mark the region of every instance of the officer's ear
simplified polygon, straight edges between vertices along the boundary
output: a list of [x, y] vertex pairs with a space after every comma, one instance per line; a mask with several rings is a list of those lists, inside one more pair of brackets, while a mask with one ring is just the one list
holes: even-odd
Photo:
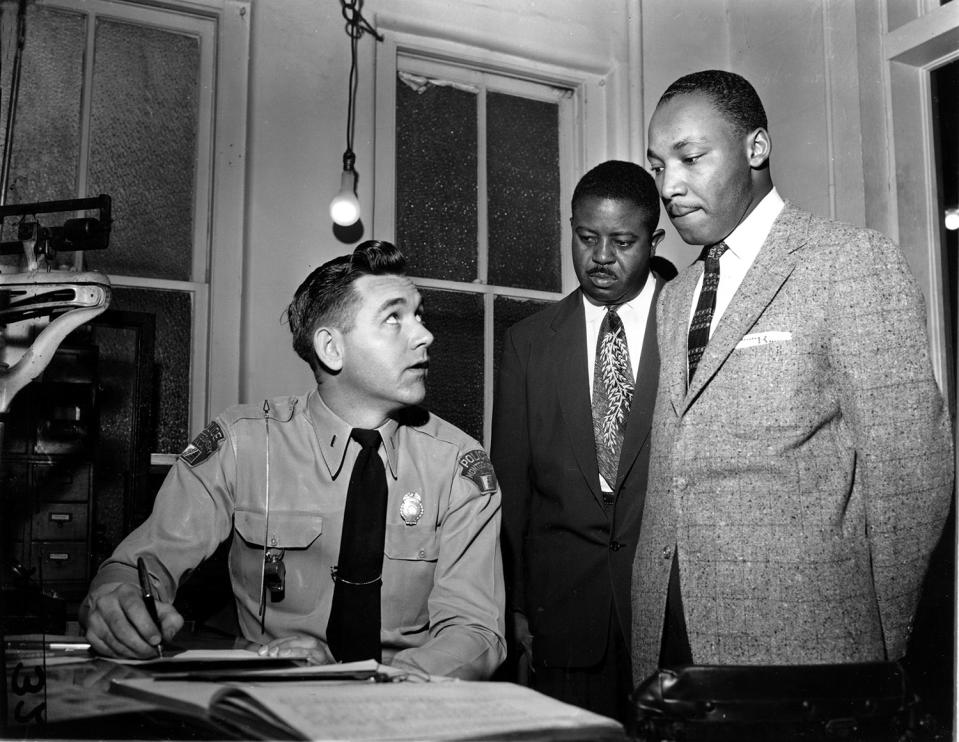
[[341, 331], [334, 327], [322, 326], [315, 330], [313, 337], [314, 350], [320, 362], [334, 373], [340, 371], [343, 366], [343, 337]]

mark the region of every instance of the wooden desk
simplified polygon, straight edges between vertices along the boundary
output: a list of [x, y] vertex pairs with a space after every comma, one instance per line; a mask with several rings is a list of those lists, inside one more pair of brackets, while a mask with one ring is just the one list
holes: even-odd
[[[8, 658], [6, 723], [2, 738], [81, 740], [85, 739], [198, 740], [265, 738], [255, 736], [255, 729], [272, 740], [284, 722], [306, 736], [329, 734], [334, 739], [424, 739], [521, 740], [525, 742], [552, 742], [558, 739], [580, 742], [626, 742], [621, 727], [613, 721], [554, 701], [526, 688], [510, 684], [438, 680], [431, 682], [296, 681], [288, 679], [261, 684], [251, 681], [212, 688], [217, 702], [213, 708], [233, 730], [201, 716], [215, 697], [196, 702], [210, 682], [198, 681], [193, 689], [190, 680], [174, 679], [168, 669], [154, 680], [146, 668], [90, 658], [65, 664], [58, 658], [15, 659]], [[180, 703], [189, 698], [189, 715], [183, 716], [155, 705], [111, 692], [113, 680], [145, 679], [148, 683], [134, 685], [154, 691], [164, 686], [163, 701], [170, 702], [168, 690], [174, 688]], [[238, 695], [272, 707], [272, 724], [258, 712], [252, 716], [218, 701], [226, 690], [234, 701]]]
[[[42, 658], [17, 658], [12, 652], [6, 659], [6, 707], [0, 707], [1, 738], [46, 739], [203, 740], [237, 738], [203, 720], [182, 716], [143, 702], [109, 693], [112, 679], [146, 677], [148, 673], [133, 667], [95, 658], [69, 663], [51, 653], [45, 667]], [[175, 638], [177, 645], [186, 648], [228, 648], [237, 646], [238, 640], [216, 631], [195, 628], [191, 621]]]
[[2, 727], [4, 739], [28, 739], [189, 740], [237, 739], [228, 733], [201, 719], [177, 715], [151, 705], [109, 693], [111, 679], [145, 677], [145, 673], [135, 668], [97, 659], [69, 664], [48, 664], [45, 669], [40, 659], [12, 660], [8, 661], [6, 720]]

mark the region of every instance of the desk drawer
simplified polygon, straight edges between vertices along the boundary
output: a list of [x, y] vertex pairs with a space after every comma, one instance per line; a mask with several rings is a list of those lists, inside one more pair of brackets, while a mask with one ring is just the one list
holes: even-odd
[[42, 579], [44, 583], [53, 580], [60, 580], [87, 579], [88, 548], [85, 541], [34, 541], [31, 546], [32, 565], [37, 566], [37, 571], [34, 575], [34, 579]]
[[33, 516], [33, 526], [32, 533], [33, 539], [45, 541], [50, 540], [85, 540], [87, 536], [87, 504], [82, 502], [46, 502], [37, 504], [37, 509]]
[[56, 502], [84, 502], [89, 499], [91, 467], [88, 463], [68, 462], [59, 462], [55, 464], [34, 464], [32, 468], [32, 478], [37, 500]]

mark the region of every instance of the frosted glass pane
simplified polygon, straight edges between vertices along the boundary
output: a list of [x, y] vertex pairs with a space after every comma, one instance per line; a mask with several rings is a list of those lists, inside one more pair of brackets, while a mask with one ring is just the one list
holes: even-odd
[[[97, 536], [93, 561], [97, 563], [108, 556], [126, 533], [125, 518], [128, 497], [132, 497], [134, 471], [131, 467], [136, 439], [134, 427], [137, 383], [149, 385], [150, 378], [138, 378], [138, 328], [95, 325], [93, 329], [93, 341], [98, 350], [99, 392], [98, 396], [99, 434], [94, 472], [94, 484], [97, 495], [95, 528]], [[152, 335], [152, 326], [145, 330]]]
[[490, 93], [487, 98], [487, 155], [489, 234], [489, 284], [554, 291], [561, 291], [561, 243], [559, 169], [558, 106], [554, 103], [537, 101], [499, 93]]
[[396, 230], [397, 244], [410, 258], [409, 271], [411, 275], [472, 282], [477, 276], [477, 162], [476, 95], [449, 87], [427, 87], [419, 94], [398, 78], [396, 101]]
[[[12, 149], [6, 201], [7, 205], [76, 198], [79, 160], [80, 117], [84, 40], [86, 21], [83, 15], [30, 5], [26, 17], [28, 33], [23, 55], [20, 88], [12, 139]], [[0, 141], [6, 136], [6, 120], [9, 110], [13, 52], [13, 45], [4, 49], [0, 98]], [[15, 23], [16, 7], [10, 4], [2, 15], [4, 28], [8, 31], [4, 41], [16, 39], [11, 32]], [[16, 240], [16, 223], [19, 217], [5, 219], [3, 241]], [[40, 216], [41, 226], [60, 226], [66, 217]]]
[[493, 319], [494, 329], [494, 356], [493, 360], [494, 372], [494, 383], [498, 375], [500, 360], [502, 355], [504, 334], [507, 329], [518, 321], [539, 311], [551, 303], [538, 300], [513, 298], [498, 296], [494, 298], [494, 315]]
[[154, 383], [156, 441], [150, 444], [150, 451], [157, 453], [179, 453], [196, 431], [189, 431], [189, 372], [191, 360], [192, 315], [191, 296], [185, 292], [114, 287], [110, 309], [121, 311], [146, 312], [156, 316]]
[[482, 441], [483, 428], [483, 296], [436, 290], [419, 289], [424, 299], [426, 324], [436, 338], [430, 349], [430, 364], [425, 407]]
[[198, 109], [199, 41], [196, 37], [121, 22], [97, 20], [91, 131], [90, 193], [107, 193], [113, 197], [113, 228], [109, 250], [86, 253], [88, 267], [116, 274], [191, 281], [194, 187]]

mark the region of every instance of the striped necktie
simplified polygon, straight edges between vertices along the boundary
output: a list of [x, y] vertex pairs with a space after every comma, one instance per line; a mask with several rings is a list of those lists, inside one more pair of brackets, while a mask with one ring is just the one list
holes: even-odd
[[723, 241], [703, 249], [705, 265], [702, 286], [695, 312], [689, 328], [687, 348], [688, 360], [688, 384], [692, 381], [694, 374], [708, 343], [715, 306], [720, 274], [720, 257], [729, 248]]

